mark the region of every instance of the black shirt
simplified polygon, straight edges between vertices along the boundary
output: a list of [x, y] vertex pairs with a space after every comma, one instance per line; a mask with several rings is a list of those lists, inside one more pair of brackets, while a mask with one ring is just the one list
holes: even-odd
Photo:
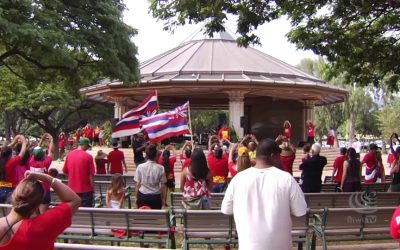
[[139, 151], [136, 150], [144, 145], [143, 144], [141, 141], [134, 141], [136, 140], [132, 141], [132, 146], [134, 153], [134, 162], [139, 164], [144, 162], [145, 160], [143, 154], [143, 150]]
[[315, 155], [310, 158], [304, 161], [300, 166], [300, 170], [303, 170], [303, 192], [307, 193], [310, 192], [320, 192], [321, 188], [321, 181], [322, 173], [323, 169], [327, 163], [327, 161], [326, 157], [321, 156], [317, 155]]

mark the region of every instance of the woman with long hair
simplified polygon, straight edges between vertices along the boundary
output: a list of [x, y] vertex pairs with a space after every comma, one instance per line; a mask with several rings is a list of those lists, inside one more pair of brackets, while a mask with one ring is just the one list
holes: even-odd
[[[239, 144], [233, 144], [233, 145], [230, 150], [228, 160], [228, 165], [229, 171], [232, 177], [232, 178], [239, 172], [251, 167], [251, 163], [249, 155], [249, 151], [247, 147], [243, 146], [239, 146]], [[238, 155], [237, 156], [236, 161], [234, 161], [234, 154], [237, 150]]]
[[[48, 171], [52, 162], [52, 154], [53, 156], [55, 146], [53, 137], [48, 133], [44, 133], [37, 147], [33, 148], [33, 153], [32, 151], [33, 156], [29, 162], [29, 168], [31, 172], [36, 172], [48, 174]], [[39, 208], [40, 214], [47, 210], [51, 201], [50, 186], [43, 182], [43, 187], [45, 191], [45, 196], [44, 194], [43, 200]], [[46, 141], [48, 141], [48, 149], [47, 156], [45, 150], [40, 146]]]
[[117, 173], [112, 176], [112, 180], [110, 185], [108, 188], [106, 195], [106, 204], [108, 208], [119, 209], [124, 207], [125, 190], [125, 186], [124, 184], [122, 175], [118, 173]]
[[181, 175], [180, 188], [182, 190], [184, 199], [183, 200], [183, 204], [186, 209], [209, 209], [210, 207], [209, 196], [212, 185], [212, 179], [210, 171], [208, 167], [206, 158], [204, 153], [201, 149], [195, 148], [191, 155], [192, 160], [190, 165], [184, 169]]
[[[27, 149], [27, 142], [24, 136], [18, 134], [9, 145], [2, 148], [0, 154], [0, 203], [4, 203], [8, 200], [9, 196], [18, 184], [18, 180], [17, 175], [16, 168], [21, 162], [23, 156], [24, 156]], [[13, 158], [12, 155], [13, 147], [17, 145], [18, 143], [22, 143], [21, 149], [18, 155]]]
[[354, 148], [349, 148], [347, 151], [346, 157], [346, 161], [344, 162], [343, 169], [343, 173], [340, 188], [343, 192], [352, 192], [361, 191], [361, 164], [357, 156], [356, 152]]
[[[12, 195], [12, 208], [10, 212], [7, 216], [0, 218], [0, 249], [30, 249], [34, 244], [34, 249], [54, 249], [54, 243], [58, 235], [71, 225], [71, 217], [77, 210], [81, 202], [79, 197], [66, 185], [54, 178], [46, 174], [28, 171], [26, 171], [24, 180], [19, 183]], [[41, 183], [46, 183], [53, 188], [55, 192], [60, 198], [63, 203], [33, 218], [30, 218], [38, 208], [42, 201], [45, 191]]]
[[[169, 206], [166, 202], [168, 191], [168, 190], [171, 192], [175, 192], [175, 182], [174, 167], [176, 160], [175, 151], [175, 147], [172, 145], [168, 145], [164, 150], [161, 156], [158, 160], [159, 165], [163, 165], [167, 180], [166, 187], [167, 185], [167, 189], [165, 189], [165, 193], [164, 198], [165, 198], [164, 202], [165, 206]], [[172, 151], [172, 155], [171, 153], [170, 151]]]

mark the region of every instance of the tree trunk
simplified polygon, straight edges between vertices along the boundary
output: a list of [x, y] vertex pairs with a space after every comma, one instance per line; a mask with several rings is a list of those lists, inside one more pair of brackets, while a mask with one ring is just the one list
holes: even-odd
[[355, 122], [356, 117], [354, 112], [351, 112], [350, 115], [349, 133], [349, 146], [351, 146], [354, 140], [355, 134], [355, 124], [356, 120]]

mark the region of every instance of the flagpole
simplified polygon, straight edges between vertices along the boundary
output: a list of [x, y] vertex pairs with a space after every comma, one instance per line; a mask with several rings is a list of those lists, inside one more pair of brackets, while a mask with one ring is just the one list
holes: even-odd
[[194, 146], [193, 137], [193, 133], [191, 123], [190, 107], [190, 103], [188, 100], [188, 113], [189, 125], [189, 129], [191, 134], [191, 138], [192, 150], [193, 152]]

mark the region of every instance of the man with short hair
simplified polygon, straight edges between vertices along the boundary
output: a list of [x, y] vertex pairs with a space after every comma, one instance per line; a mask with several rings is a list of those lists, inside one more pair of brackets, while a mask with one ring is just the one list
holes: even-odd
[[119, 146], [118, 142], [114, 142], [116, 143], [113, 143], [113, 151], [110, 152], [107, 157], [108, 161], [107, 166], [107, 172], [111, 174], [120, 173], [118, 174], [123, 174], [123, 165], [124, 167], [126, 175], [127, 173], [127, 167], [124, 156], [124, 153], [118, 149], [120, 147]]
[[158, 150], [154, 144], [151, 144], [146, 147], [145, 151], [147, 159], [146, 163], [140, 164], [137, 168], [136, 173], [134, 178], [137, 183], [136, 188], [137, 200], [137, 204], [138, 208], [143, 206], [147, 206], [153, 209], [161, 209], [163, 204], [165, 191], [166, 187], [165, 185], [167, 181], [165, 173], [163, 166], [157, 163]]
[[311, 148], [311, 158], [307, 159], [298, 168], [303, 171], [303, 180], [302, 189], [304, 193], [318, 193], [321, 191], [321, 187], [322, 181], [321, 182], [322, 173], [323, 169], [327, 163], [326, 157], [320, 156], [321, 146], [319, 143], [314, 143]]
[[93, 207], [94, 200], [93, 193], [93, 178], [95, 171], [93, 156], [86, 152], [91, 146], [89, 138], [81, 137], [79, 141], [79, 147], [74, 150], [69, 152], [66, 158], [65, 163], [63, 169], [63, 173], [68, 176], [68, 185], [81, 199], [81, 207]]
[[265, 139], [258, 145], [256, 153], [256, 165], [238, 173], [231, 181], [225, 194], [221, 207], [222, 214], [233, 214], [239, 238], [239, 249], [247, 250], [258, 249], [292, 249], [291, 232], [292, 224], [291, 219], [291, 215], [299, 217], [306, 214], [307, 205], [303, 194], [298, 184], [290, 174], [281, 170], [276, 167], [279, 163], [281, 150], [276, 142], [270, 139]]

